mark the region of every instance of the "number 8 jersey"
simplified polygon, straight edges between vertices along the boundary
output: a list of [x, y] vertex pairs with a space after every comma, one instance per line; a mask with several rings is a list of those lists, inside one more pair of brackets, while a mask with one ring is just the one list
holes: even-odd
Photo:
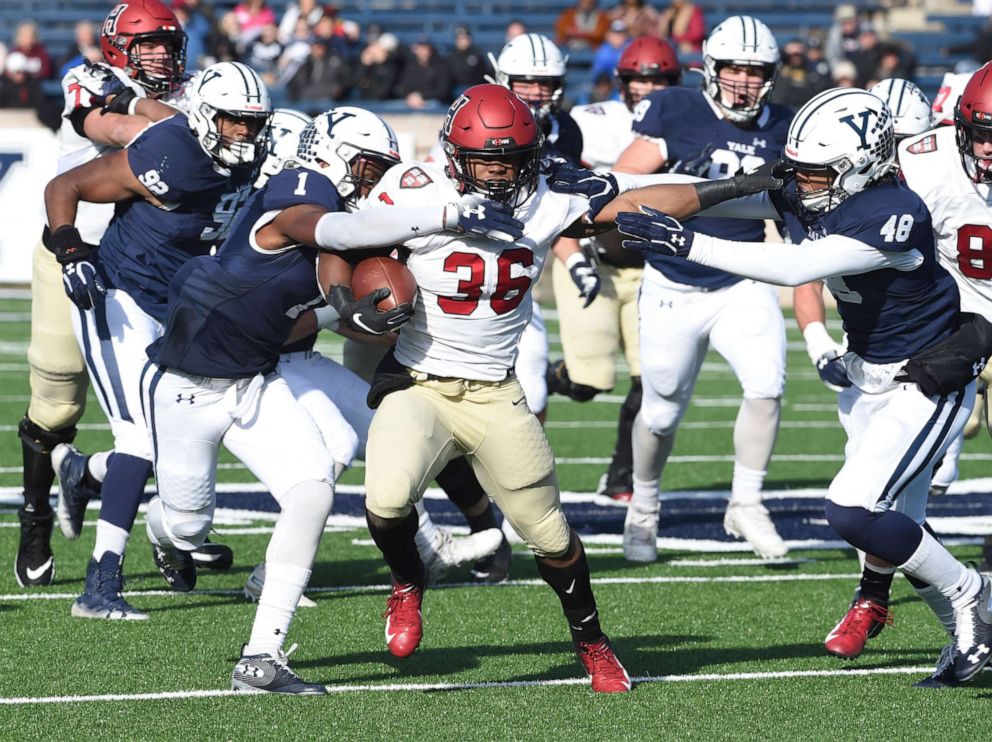
[[[437, 376], [490, 381], [503, 380], [514, 367], [519, 339], [532, 314], [531, 288], [540, 275], [552, 241], [586, 212], [588, 205], [584, 198], [550, 192], [542, 176], [535, 191], [514, 214], [525, 225], [523, 238], [512, 244], [477, 236], [443, 233], [407, 240], [403, 245], [411, 251], [407, 264], [417, 282], [419, 294], [412, 320], [402, 328], [395, 350], [397, 360], [409, 368]], [[461, 194], [442, 170], [431, 164], [399, 164], [387, 172], [365, 202], [370, 206], [386, 204], [409, 207], [443, 204], [457, 201]]]
[[899, 147], [899, 159], [903, 175], [909, 187], [921, 197], [930, 211], [941, 265], [952, 275], [960, 290], [962, 311], [979, 313], [992, 322], [992, 204], [989, 185], [972, 183], [964, 171], [955, 140], [955, 128], [949, 125], [905, 140]]

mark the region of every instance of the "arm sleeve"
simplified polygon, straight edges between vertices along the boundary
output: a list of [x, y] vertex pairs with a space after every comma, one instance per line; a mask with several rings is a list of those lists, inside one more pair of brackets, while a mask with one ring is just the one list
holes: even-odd
[[315, 239], [318, 247], [331, 250], [343, 250], [390, 246], [405, 242], [411, 239], [436, 233], [457, 226], [458, 210], [452, 205], [440, 205], [431, 207], [409, 207], [387, 206], [367, 208], [356, 212], [330, 212], [321, 217], [317, 223], [315, 231]]
[[915, 249], [905, 252], [885, 252], [857, 240], [839, 235], [831, 235], [815, 241], [806, 240], [799, 244], [734, 242], [696, 233], [689, 257], [691, 261], [756, 280], [779, 285], [796, 286], [815, 280], [844, 275], [855, 275], [887, 268], [905, 271], [915, 270], [923, 261], [923, 255]]
[[[781, 220], [781, 216], [767, 191], [752, 195], [726, 201], [699, 212], [699, 215], [739, 218], [744, 219], [764, 219]], [[636, 174], [610, 172], [617, 180], [620, 193], [644, 187], [658, 185], [691, 184], [705, 181], [705, 179], [683, 174], [666, 173], [658, 174]]]

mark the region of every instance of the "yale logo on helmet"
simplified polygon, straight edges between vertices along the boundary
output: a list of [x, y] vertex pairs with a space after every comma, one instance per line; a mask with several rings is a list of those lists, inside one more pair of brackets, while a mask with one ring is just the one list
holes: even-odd
[[118, 22], [120, 17], [128, 8], [128, 4], [125, 3], [115, 6], [105, 20], [104, 25], [101, 33], [106, 36], [112, 36], [116, 35]]
[[328, 117], [328, 135], [331, 135], [333, 129], [336, 125], [349, 118], [355, 117], [354, 113], [343, 111], [336, 111]]
[[855, 122], [855, 115], [853, 114], [840, 118], [840, 121], [849, 125], [858, 135], [860, 139], [860, 143], [857, 149], [866, 150], [870, 148], [866, 136], [868, 132], [871, 116], [875, 113], [870, 110], [859, 111], [860, 121], [860, 125]]

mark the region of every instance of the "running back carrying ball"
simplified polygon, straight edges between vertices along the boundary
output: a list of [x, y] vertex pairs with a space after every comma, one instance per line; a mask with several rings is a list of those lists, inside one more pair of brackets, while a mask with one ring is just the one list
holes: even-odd
[[414, 304], [417, 294], [417, 286], [412, 273], [398, 260], [387, 257], [372, 257], [362, 261], [354, 269], [351, 281], [353, 293], [356, 299], [360, 299], [380, 288], [388, 288], [391, 292], [389, 296], [377, 304], [378, 311], [385, 311], [407, 303]]

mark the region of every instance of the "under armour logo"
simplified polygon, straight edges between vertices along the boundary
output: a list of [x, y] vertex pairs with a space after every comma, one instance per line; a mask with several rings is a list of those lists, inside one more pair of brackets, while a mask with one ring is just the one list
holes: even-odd
[[665, 308], [674, 309], [674, 300], [659, 300], [659, 308]]
[[979, 645], [976, 649], [975, 653], [967, 656], [968, 661], [973, 664], [977, 664], [981, 661], [982, 655], [988, 654], [990, 651], [989, 647], [987, 647], [984, 643]]
[[680, 247], [685, 245], [686, 239], [684, 236], [680, 236], [676, 235], [677, 236], [672, 236], [671, 241], [675, 244]]
[[189, 402], [190, 405], [194, 404], [195, 394], [191, 394], [187, 397], [181, 394], [177, 394], [176, 403], [179, 404], [183, 402]]
[[485, 219], [485, 207], [481, 205], [472, 207], [470, 206], [466, 206], [463, 211], [463, 215], [466, 217], [474, 216], [481, 220]]
[[759, 139], [755, 137], [752, 142], [752, 146], [756, 148], [767, 148], [767, 141], [764, 139]]

